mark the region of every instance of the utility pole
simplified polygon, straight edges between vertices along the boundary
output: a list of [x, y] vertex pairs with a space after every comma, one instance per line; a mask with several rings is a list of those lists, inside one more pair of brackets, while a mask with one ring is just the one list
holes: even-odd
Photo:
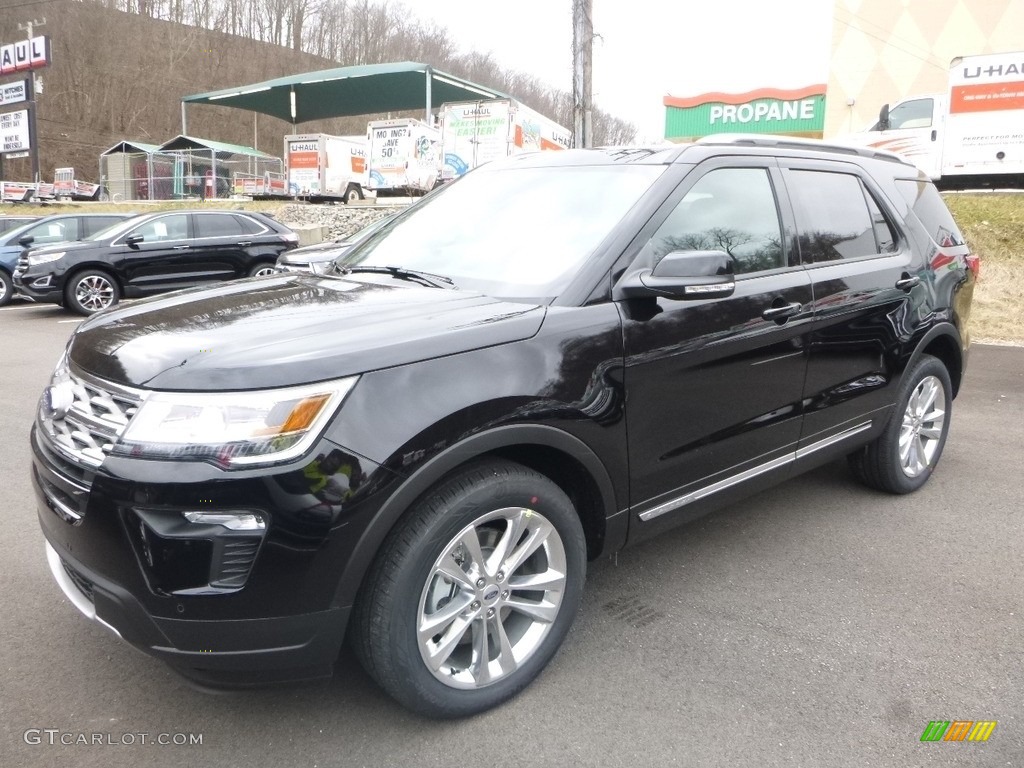
[[[35, 72], [30, 69], [27, 84], [27, 102], [29, 134], [31, 143], [30, 151], [31, 163], [32, 182], [37, 185], [40, 181], [39, 153], [35, 93]], [[45, 16], [42, 20], [33, 20], [24, 25], [19, 23], [18, 30], [27, 32], [28, 41], [32, 40], [35, 27], [44, 26], [46, 22]]]
[[593, 43], [592, 0], [573, 0], [573, 6], [573, 146], [577, 148], [588, 148], [593, 146], [592, 125], [592, 53]]

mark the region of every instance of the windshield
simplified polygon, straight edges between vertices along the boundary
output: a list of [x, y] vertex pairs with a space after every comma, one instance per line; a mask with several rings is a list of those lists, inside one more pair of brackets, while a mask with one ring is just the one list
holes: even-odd
[[581, 166], [480, 168], [430, 196], [339, 259], [340, 267], [371, 266], [398, 267], [446, 276], [458, 286], [505, 298], [550, 298], [559, 295], [595, 249], [664, 170], [664, 165], [599, 166]]

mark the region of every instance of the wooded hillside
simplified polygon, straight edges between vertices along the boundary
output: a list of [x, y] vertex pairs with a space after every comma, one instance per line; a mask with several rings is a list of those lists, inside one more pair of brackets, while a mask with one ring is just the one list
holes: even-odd
[[[528, 75], [502, 69], [489, 55], [461, 50], [444, 28], [417, 20], [414, 9], [391, 1], [343, 0], [0, 0], [0, 42], [9, 43], [24, 36], [17, 25], [44, 17], [47, 23], [34, 31], [51, 37], [53, 65], [37, 72], [44, 87], [38, 99], [41, 178], [52, 181], [54, 167], [74, 166], [80, 179], [96, 179], [98, 154], [123, 139], [159, 144], [180, 133], [180, 100], [181, 96], [332, 67], [400, 61], [426, 62], [441, 70], [506, 92], [566, 127], [572, 124], [571, 96]], [[188, 110], [190, 135], [251, 146], [279, 155], [290, 124], [267, 116], [258, 116], [256, 136], [252, 112], [223, 108], [201, 107]], [[635, 137], [635, 125], [599, 111], [594, 116], [595, 144], [626, 144]], [[364, 133], [368, 116], [301, 124], [300, 130], [347, 134]], [[27, 160], [6, 160], [4, 175], [8, 180], [30, 180], [30, 166]]]

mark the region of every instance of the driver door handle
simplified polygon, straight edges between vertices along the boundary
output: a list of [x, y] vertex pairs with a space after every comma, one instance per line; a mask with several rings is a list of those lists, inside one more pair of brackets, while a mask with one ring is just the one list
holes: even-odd
[[252, 243], [251, 241], [242, 241], [237, 243], [238, 246], [243, 247], [247, 247], [253, 244]]
[[784, 321], [800, 312], [802, 308], [802, 304], [796, 302], [778, 306], [774, 306], [767, 309], [762, 312], [762, 318], [767, 321]]
[[173, 247], [173, 250], [184, 250], [189, 249], [192, 247], [189, 245], [179, 245]]
[[895, 288], [902, 290], [908, 290], [920, 284], [921, 280], [919, 276], [910, 276], [898, 280], [895, 284]]

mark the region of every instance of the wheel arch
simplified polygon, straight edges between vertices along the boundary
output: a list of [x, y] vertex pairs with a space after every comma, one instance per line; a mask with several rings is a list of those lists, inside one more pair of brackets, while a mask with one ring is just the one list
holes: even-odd
[[362, 533], [351, 558], [343, 570], [332, 604], [338, 606], [353, 605], [368, 571], [388, 535], [420, 497], [444, 478], [469, 463], [490, 457], [501, 458], [523, 464], [553, 481], [570, 497], [580, 516], [587, 542], [588, 559], [594, 559], [603, 552], [620, 548], [626, 539], [627, 515], [616, 515], [614, 485], [603, 463], [585, 443], [562, 430], [542, 425], [509, 425], [470, 437], [440, 453], [416, 469], [386, 501]]
[[956, 327], [949, 323], [943, 323], [930, 329], [917, 344], [903, 369], [903, 373], [911, 369], [920, 357], [925, 354], [931, 355], [939, 359], [945, 366], [949, 373], [954, 399], [958, 394], [965, 366], [964, 352], [960, 335]]

